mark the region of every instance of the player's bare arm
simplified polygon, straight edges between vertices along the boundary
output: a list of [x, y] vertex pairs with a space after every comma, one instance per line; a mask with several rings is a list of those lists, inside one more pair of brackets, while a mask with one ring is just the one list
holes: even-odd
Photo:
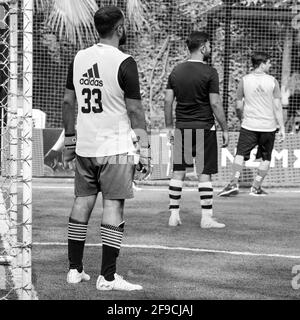
[[227, 147], [229, 142], [228, 128], [224, 111], [222, 104], [221, 105], [220, 95], [216, 93], [211, 93], [209, 94], [210, 102], [211, 106], [214, 114], [216, 118], [222, 129], [223, 133], [223, 143], [222, 147]]
[[236, 109], [236, 113], [239, 120], [242, 121], [244, 108], [244, 100], [237, 100]]
[[62, 113], [63, 124], [65, 129], [65, 133], [66, 135], [75, 134], [75, 110], [76, 98], [75, 91], [66, 88], [63, 100]]
[[173, 129], [173, 112], [172, 108], [174, 99], [174, 91], [171, 89], [167, 89], [165, 95], [164, 108], [165, 124], [167, 129]]
[[167, 89], [165, 95], [164, 107], [165, 125], [168, 132], [167, 131], [169, 141], [173, 144], [174, 138], [173, 119], [173, 103], [175, 98], [174, 93], [175, 92], [171, 89]]
[[243, 78], [239, 83], [236, 94], [237, 96], [236, 113], [239, 120], [242, 121], [244, 109], [244, 93], [243, 82]]
[[274, 101], [274, 113], [277, 120], [279, 126], [280, 142], [283, 142], [285, 138], [285, 130], [283, 116], [283, 110], [281, 100], [281, 91], [277, 80], [275, 80], [275, 85], [273, 93]]
[[137, 137], [139, 137], [140, 146], [144, 147], [148, 147], [149, 143], [147, 132], [145, 116], [145, 114], [141, 101], [142, 100], [125, 98], [125, 100], [128, 116], [131, 122], [131, 126], [135, 133]]
[[283, 142], [285, 138], [285, 130], [283, 116], [283, 111], [281, 101], [281, 99], [277, 98], [275, 99], [274, 100], [274, 110], [275, 116], [278, 122], [279, 126], [280, 142]]
[[63, 154], [63, 161], [64, 167], [67, 167], [69, 163], [75, 158], [76, 141], [75, 124], [75, 110], [76, 98], [75, 91], [67, 88], [66, 87], [63, 101], [62, 112], [62, 116], [65, 133], [64, 145]]
[[137, 170], [145, 174], [144, 179], [148, 178], [151, 173], [151, 150], [147, 132], [145, 117], [145, 113], [140, 99], [133, 99], [125, 98], [125, 101], [127, 109], [128, 116], [131, 122], [131, 127], [135, 133], [135, 138], [137, 139], [135, 144], [137, 149], [137, 153], [139, 154], [139, 163], [137, 166]]

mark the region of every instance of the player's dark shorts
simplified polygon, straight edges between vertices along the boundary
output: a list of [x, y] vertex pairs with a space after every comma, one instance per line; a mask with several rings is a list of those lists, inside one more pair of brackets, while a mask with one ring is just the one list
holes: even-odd
[[218, 162], [217, 141], [216, 130], [196, 129], [180, 129], [176, 128], [174, 136], [173, 163], [173, 171], [183, 171], [187, 169], [185, 168], [193, 167], [193, 157], [195, 160], [197, 174], [208, 174], [206, 175], [215, 174], [218, 172]]
[[82, 157], [78, 155], [76, 157], [75, 180], [75, 196], [79, 197], [84, 196], [96, 195], [98, 192], [102, 192], [103, 198], [108, 200], [121, 199], [129, 199], [134, 197], [132, 187], [133, 177], [135, 168], [133, 156], [126, 154], [115, 155], [117, 156], [95, 157]]
[[264, 160], [271, 161], [272, 152], [274, 145], [275, 139], [275, 135], [276, 131], [268, 132], [261, 132], [248, 130], [244, 128], [241, 128], [238, 142], [236, 155], [244, 156], [244, 160], [246, 161], [250, 159], [250, 154], [253, 149], [258, 145], [258, 150], [256, 156], [256, 160], [261, 158]]

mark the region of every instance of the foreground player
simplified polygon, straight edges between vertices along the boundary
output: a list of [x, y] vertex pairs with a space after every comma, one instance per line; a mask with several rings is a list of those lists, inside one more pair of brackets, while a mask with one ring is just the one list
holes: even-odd
[[[116, 273], [116, 262], [120, 250], [125, 223], [123, 217], [125, 199], [133, 198], [132, 183], [134, 168], [133, 153], [135, 149], [132, 139], [132, 129], [146, 130], [145, 116], [141, 101], [138, 75], [136, 62], [132, 57], [121, 52], [117, 47], [125, 43], [126, 36], [124, 14], [120, 9], [114, 6], [100, 8], [94, 15], [95, 26], [100, 36], [100, 42], [88, 48], [77, 53], [69, 70], [63, 106], [63, 118], [65, 134], [64, 162], [71, 162], [76, 156], [75, 181], [75, 197], [73, 207], [69, 218], [68, 233], [68, 241], [69, 271], [67, 277], [67, 283], [78, 283], [91, 277], [84, 272], [82, 260], [87, 231], [88, 222], [99, 192], [102, 192], [103, 204], [103, 212], [101, 224], [102, 250], [102, 260], [101, 273], [96, 282], [96, 289], [101, 290], [141, 290], [142, 286], [130, 283], [126, 281]], [[141, 136], [140, 147], [140, 153], [146, 155], [145, 167], [147, 167], [150, 153], [147, 134]], [[75, 106], [76, 98], [78, 103], [77, 130], [77, 136], [75, 132]]]
[[176, 66], [169, 76], [165, 99], [165, 117], [166, 127], [169, 131], [171, 138], [174, 134], [173, 129], [172, 107], [175, 97], [177, 101], [176, 110], [176, 126], [174, 140], [173, 174], [169, 185], [170, 211], [169, 226], [176, 226], [181, 224], [179, 212], [182, 189], [186, 173], [186, 168], [194, 166], [186, 160], [189, 152], [191, 155], [190, 160], [195, 156], [199, 183], [198, 188], [200, 196], [201, 208], [202, 215], [200, 224], [202, 228], [222, 228], [226, 225], [213, 220], [213, 188], [211, 180], [211, 175], [217, 173], [218, 169], [217, 160], [218, 162], [217, 143], [214, 114], [223, 131], [223, 147], [228, 146], [228, 131], [224, 112], [220, 101], [219, 90], [219, 81], [217, 71], [205, 62], [211, 51], [208, 33], [194, 31], [187, 40], [187, 45], [191, 55], [189, 60]]
[[234, 159], [232, 170], [232, 178], [230, 182], [219, 194], [219, 196], [229, 196], [239, 194], [239, 187], [238, 183], [243, 166], [244, 161], [249, 160], [251, 150], [258, 146], [256, 159], [262, 159], [256, 176], [250, 190], [250, 195], [257, 196], [264, 196], [268, 193], [262, 189], [262, 183], [269, 170], [272, 152], [274, 144], [277, 125], [279, 125], [280, 142], [285, 139], [285, 130], [283, 120], [283, 114], [281, 102], [281, 95], [278, 82], [274, 77], [268, 74], [271, 64], [269, 56], [263, 52], [255, 52], [251, 58], [254, 71], [243, 77], [239, 84], [237, 92], [237, 114], [242, 123], [238, 142], [236, 155]]

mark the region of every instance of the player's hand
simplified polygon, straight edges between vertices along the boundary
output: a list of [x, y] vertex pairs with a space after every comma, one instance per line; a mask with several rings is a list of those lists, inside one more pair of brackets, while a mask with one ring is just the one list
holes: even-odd
[[174, 132], [176, 130], [172, 127], [168, 127], [163, 129], [162, 130], [161, 128], [160, 133], [167, 136], [167, 144], [174, 144]]
[[66, 136], [65, 135], [64, 143], [64, 147], [62, 153], [62, 155], [63, 165], [65, 169], [70, 168], [70, 163], [74, 160], [76, 155], [75, 151], [76, 147], [76, 138], [75, 133], [74, 135]]
[[170, 144], [174, 144], [174, 130], [175, 129], [172, 128], [168, 129], [167, 135], [168, 141]]
[[280, 143], [284, 142], [285, 138], [285, 128], [281, 128], [279, 131], [279, 143]]
[[145, 147], [141, 146], [137, 148], [139, 157], [139, 161], [138, 162], [136, 165], [136, 169], [139, 174], [138, 180], [147, 180], [150, 176], [152, 172], [151, 155], [151, 149], [149, 145], [149, 147]]
[[228, 146], [229, 142], [229, 135], [228, 131], [223, 131], [222, 136], [223, 141], [222, 148], [224, 148]]

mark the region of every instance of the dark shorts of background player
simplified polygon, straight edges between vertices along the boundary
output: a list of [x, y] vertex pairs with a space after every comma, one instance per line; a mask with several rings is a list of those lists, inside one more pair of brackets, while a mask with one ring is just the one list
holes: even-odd
[[250, 154], [253, 149], [258, 146], [257, 154], [256, 155], [256, 159], [262, 159], [267, 161], [271, 161], [272, 152], [274, 145], [275, 139], [275, 135], [276, 131], [268, 132], [251, 131], [244, 128], [241, 128], [238, 142], [236, 155], [244, 156], [244, 160], [246, 161], [250, 159]]
[[85, 196], [96, 195], [101, 191], [104, 199], [112, 200], [119, 199], [129, 199], [134, 197], [132, 185], [134, 172], [135, 168], [133, 156], [129, 155], [127, 154], [122, 154], [113, 156], [99, 157], [82, 157], [76, 154], [75, 183], [75, 196], [80, 197]]
[[188, 168], [193, 167], [193, 158], [195, 158], [196, 168], [197, 174], [208, 174], [206, 175], [216, 174], [218, 171], [218, 162], [217, 141], [216, 130], [196, 129], [188, 129], [176, 128], [174, 136], [173, 161], [173, 171], [184, 171]]

